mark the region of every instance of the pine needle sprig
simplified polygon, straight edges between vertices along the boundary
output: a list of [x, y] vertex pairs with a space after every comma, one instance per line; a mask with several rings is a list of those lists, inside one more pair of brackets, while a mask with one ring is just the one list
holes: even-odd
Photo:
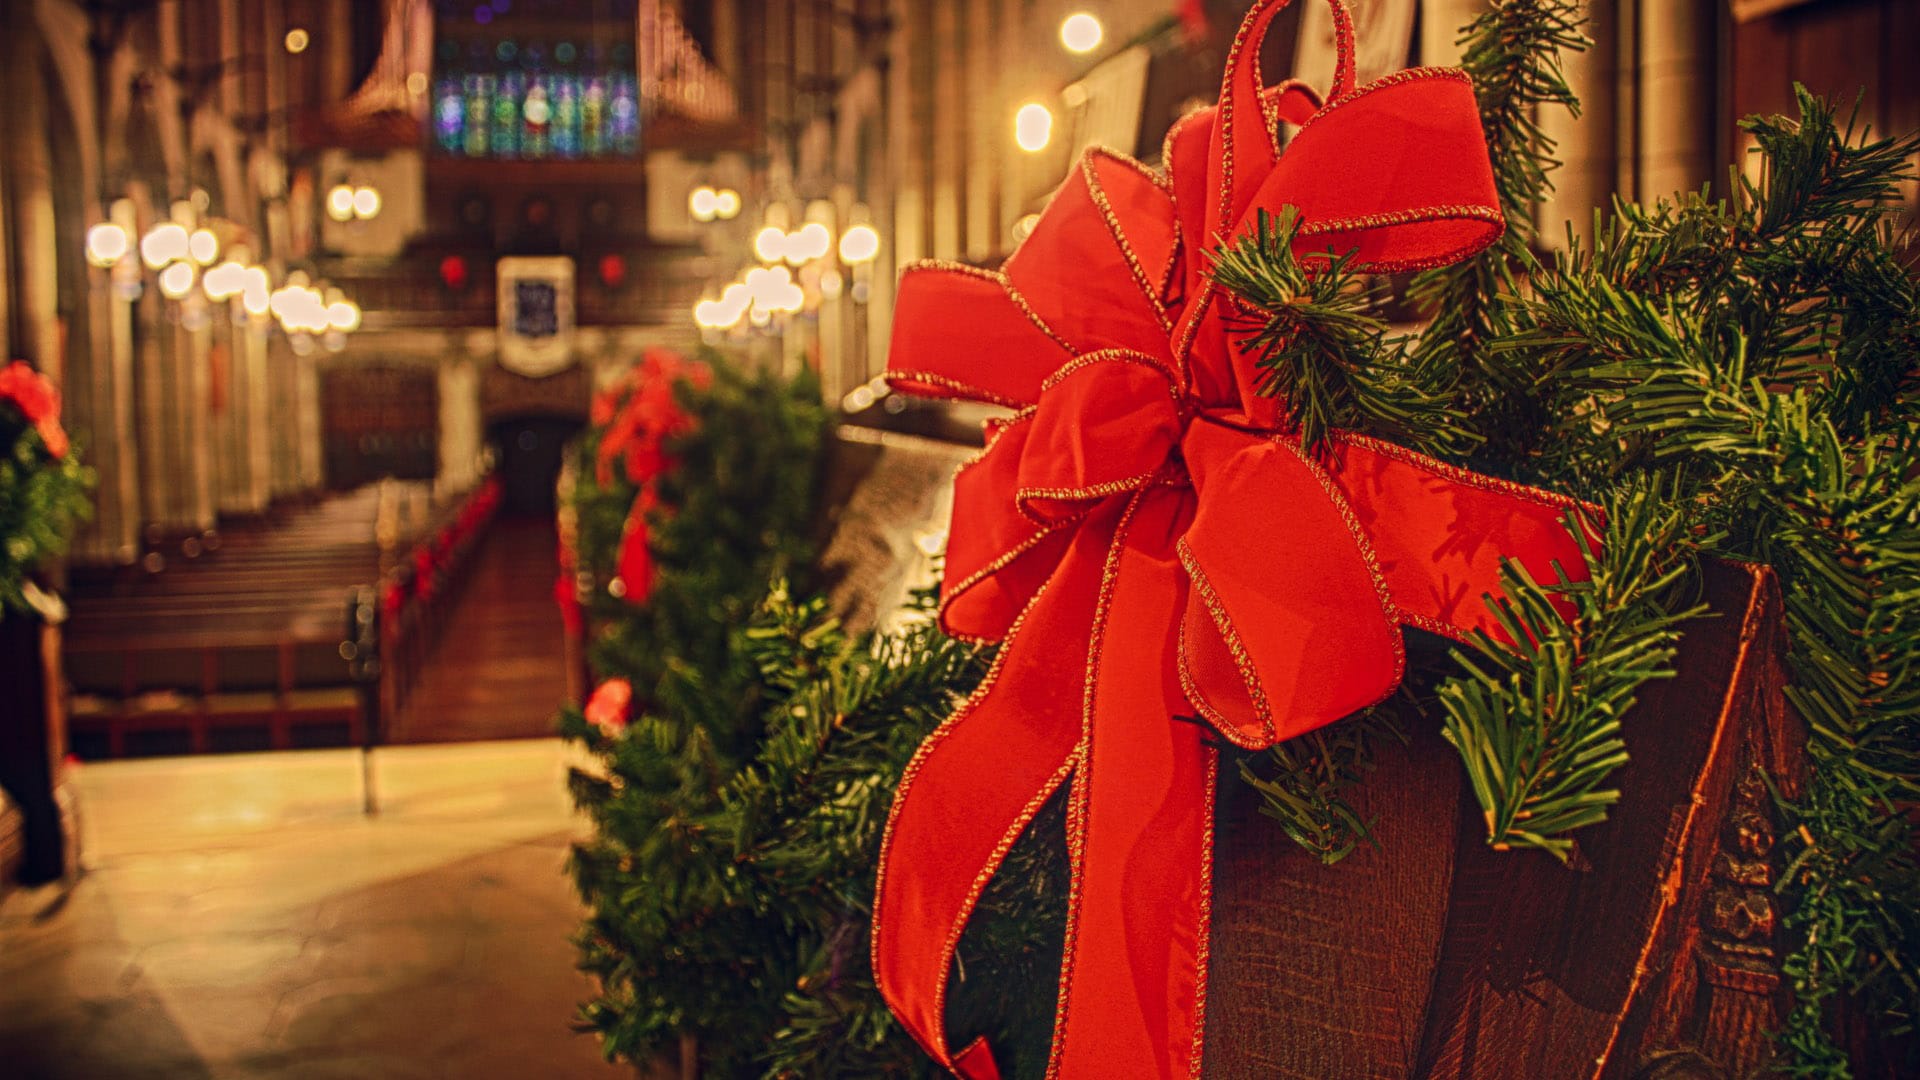
[[1529, 846], [1566, 860], [1573, 849], [1567, 834], [1602, 820], [1620, 794], [1606, 783], [1628, 757], [1619, 722], [1647, 680], [1672, 677], [1680, 624], [1705, 609], [1675, 604], [1673, 595], [1691, 570], [1690, 533], [1683, 513], [1668, 509], [1651, 485], [1625, 488], [1608, 501], [1598, 549], [1588, 537], [1593, 523], [1571, 514], [1567, 523], [1581, 543], [1589, 580], [1539, 584], [1517, 563], [1502, 569], [1503, 598], [1489, 605], [1503, 634], [1477, 633], [1453, 654], [1466, 673], [1444, 681], [1436, 692], [1445, 715], [1444, 735], [1461, 753], [1473, 791], [1486, 819], [1488, 843], [1497, 850]]
[[1498, 241], [1475, 258], [1415, 275], [1408, 297], [1431, 319], [1412, 350], [1412, 364], [1423, 373], [1422, 384], [1451, 387], [1464, 427], [1484, 443], [1477, 452], [1496, 464], [1521, 461], [1531, 453], [1546, 412], [1536, 397], [1542, 382], [1485, 347], [1509, 329], [1498, 298], [1518, 292], [1513, 272], [1529, 263], [1535, 230], [1534, 211], [1552, 189], [1551, 173], [1559, 167], [1554, 141], [1539, 124], [1545, 109], [1565, 109], [1577, 117], [1580, 106], [1561, 69], [1561, 53], [1585, 50], [1590, 43], [1581, 32], [1583, 6], [1576, 0], [1495, 0], [1462, 32], [1462, 67], [1473, 83], [1506, 226]]
[[1363, 274], [1354, 268], [1352, 252], [1301, 252], [1299, 211], [1290, 205], [1276, 215], [1259, 210], [1253, 230], [1213, 252], [1212, 278], [1231, 293], [1238, 313], [1229, 317], [1242, 350], [1254, 355], [1256, 366], [1266, 374], [1259, 392], [1283, 400], [1309, 451], [1319, 448], [1332, 429], [1355, 429], [1421, 450], [1461, 445], [1465, 434], [1453, 423], [1448, 401], [1418, 380], [1419, 372], [1404, 362], [1405, 337], [1391, 336]]
[[1357, 790], [1373, 767], [1374, 745], [1385, 737], [1406, 744], [1408, 718], [1402, 715], [1401, 695], [1334, 724], [1277, 744], [1260, 755], [1241, 756], [1236, 764], [1241, 779], [1261, 795], [1261, 813], [1278, 822], [1287, 836], [1328, 866], [1340, 861], [1372, 838], [1373, 819], [1365, 818], [1354, 803]]

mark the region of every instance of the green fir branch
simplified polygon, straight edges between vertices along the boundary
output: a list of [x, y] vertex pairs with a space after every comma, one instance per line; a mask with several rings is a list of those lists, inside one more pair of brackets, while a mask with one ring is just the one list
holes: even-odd
[[1411, 350], [1411, 363], [1423, 372], [1422, 384], [1451, 387], [1461, 424], [1481, 444], [1476, 452], [1496, 463], [1523, 459], [1534, 447], [1528, 437], [1540, 431], [1546, 411], [1536, 398], [1541, 384], [1526, 368], [1504, 363], [1486, 347], [1502, 338], [1508, 326], [1499, 300], [1518, 291], [1513, 271], [1530, 263], [1535, 210], [1553, 189], [1551, 174], [1559, 166], [1554, 143], [1539, 120], [1548, 109], [1565, 109], [1577, 117], [1580, 105], [1561, 71], [1561, 53], [1585, 50], [1590, 43], [1581, 32], [1583, 6], [1576, 0], [1495, 0], [1461, 33], [1462, 67], [1472, 81], [1506, 227], [1497, 242], [1474, 258], [1417, 274], [1407, 295], [1431, 320]]
[[[1672, 595], [1691, 570], [1684, 515], [1665, 509], [1655, 489], [1640, 487], [1625, 490], [1606, 505], [1598, 550], [1588, 538], [1589, 522], [1570, 514], [1567, 522], [1582, 547], [1587, 580], [1540, 584], [1515, 562], [1502, 568], [1502, 597], [1488, 603], [1502, 634], [1479, 631], [1454, 655], [1466, 672], [1443, 682], [1436, 692], [1445, 714], [1444, 736], [1458, 749], [1487, 824], [1488, 843], [1498, 851], [1520, 846], [1544, 850], [1565, 861], [1573, 849], [1568, 833], [1603, 820], [1620, 795], [1607, 781], [1628, 758], [1619, 723], [1648, 679], [1671, 678], [1681, 623], [1705, 610], [1697, 606], [1675, 610]], [[1555, 602], [1572, 608], [1564, 615]]]
[[1432, 387], [1422, 385], [1401, 354], [1404, 338], [1390, 337], [1364, 276], [1353, 264], [1353, 253], [1315, 252], [1300, 256], [1299, 212], [1289, 205], [1276, 216], [1259, 210], [1254, 229], [1213, 253], [1212, 278], [1232, 294], [1240, 313], [1230, 317], [1242, 350], [1252, 354], [1264, 376], [1258, 391], [1283, 401], [1308, 450], [1318, 449], [1332, 429], [1359, 430], [1419, 449], [1458, 444], [1463, 434], [1453, 425], [1447, 403]]
[[1358, 789], [1373, 768], [1373, 746], [1384, 737], [1406, 744], [1405, 688], [1390, 700], [1329, 726], [1277, 744], [1261, 755], [1240, 757], [1238, 764], [1239, 777], [1261, 795], [1261, 812], [1279, 823], [1287, 836], [1328, 866], [1343, 860], [1364, 842], [1372, 842], [1374, 819], [1366, 818], [1354, 803]]
[[0, 399], [0, 616], [9, 610], [32, 611], [28, 593], [31, 575], [67, 551], [77, 526], [92, 516], [91, 494], [95, 478], [92, 470], [80, 463], [78, 449], [70, 449], [60, 458], [52, 455], [38, 433], [11, 403]]

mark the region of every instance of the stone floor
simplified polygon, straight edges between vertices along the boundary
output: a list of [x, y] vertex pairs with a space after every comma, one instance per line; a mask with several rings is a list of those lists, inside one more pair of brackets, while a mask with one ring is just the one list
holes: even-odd
[[554, 739], [382, 749], [372, 759], [381, 813], [362, 816], [360, 755], [345, 750], [103, 763], [81, 767], [87, 873], [69, 889], [18, 890], [0, 903], [0, 1078], [445, 1078], [633, 1076], [601, 1062], [594, 1039], [570, 1031], [571, 1012], [590, 986], [573, 968], [569, 936], [580, 910], [563, 873], [566, 844], [580, 826], [569, 810], [561, 783], [570, 752]]

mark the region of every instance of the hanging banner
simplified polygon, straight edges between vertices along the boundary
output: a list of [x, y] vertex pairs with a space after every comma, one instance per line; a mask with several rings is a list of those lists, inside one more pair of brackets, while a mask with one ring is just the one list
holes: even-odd
[[497, 264], [498, 360], [503, 369], [530, 378], [543, 378], [573, 366], [572, 339], [574, 327], [574, 263], [569, 257], [502, 257]]

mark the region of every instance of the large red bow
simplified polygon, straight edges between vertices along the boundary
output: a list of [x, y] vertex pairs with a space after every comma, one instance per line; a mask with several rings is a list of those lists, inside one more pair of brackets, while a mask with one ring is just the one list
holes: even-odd
[[[1380, 272], [1444, 264], [1479, 252], [1503, 226], [1471, 85], [1458, 70], [1410, 69], [1354, 90], [1348, 16], [1334, 3], [1341, 58], [1327, 105], [1293, 82], [1262, 93], [1254, 57], [1281, 0], [1265, 0], [1249, 14], [1232, 47], [1219, 105], [1180, 122], [1166, 140], [1167, 180], [1113, 153], [1089, 152], [999, 273], [942, 263], [909, 267], [899, 289], [889, 379], [905, 392], [999, 403], [1021, 411], [990, 429], [988, 449], [957, 476], [941, 618], [953, 635], [1003, 645], [981, 689], [919, 749], [900, 782], [883, 850], [872, 941], [875, 978], [900, 1020], [941, 1064], [970, 1079], [999, 1076], [984, 1040], [953, 1054], [943, 1031], [944, 994], [956, 945], [979, 894], [1039, 807], [1070, 779], [1067, 828], [1072, 885], [1049, 1077], [1193, 1076], [1202, 1057], [1215, 753], [1194, 713], [1239, 747], [1263, 748], [1381, 701], [1402, 679], [1404, 624], [1456, 637], [1492, 624], [1484, 605], [1506, 556], [1542, 578], [1583, 564], [1561, 518], [1571, 500], [1473, 474], [1353, 433], [1334, 433], [1324, 455], [1303, 451], [1278, 401], [1257, 394], [1258, 371], [1228, 343], [1222, 298], [1196, 245], [1243, 233], [1256, 209], [1300, 208], [1302, 252], [1357, 249], [1360, 262]], [[1281, 116], [1302, 124], [1282, 157], [1275, 129]]]

